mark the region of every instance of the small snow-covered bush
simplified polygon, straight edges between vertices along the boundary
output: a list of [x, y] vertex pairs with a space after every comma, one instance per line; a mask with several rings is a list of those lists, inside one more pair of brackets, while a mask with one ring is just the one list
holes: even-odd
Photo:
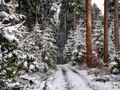
[[83, 47], [84, 46], [81, 46], [79, 45], [76, 50], [75, 49], [72, 53], [72, 59], [73, 63], [76, 62], [81, 63], [85, 63], [86, 61], [86, 52]]
[[114, 62], [113, 60], [110, 64], [110, 72], [113, 74], [120, 74], [120, 58], [116, 57], [115, 56]]

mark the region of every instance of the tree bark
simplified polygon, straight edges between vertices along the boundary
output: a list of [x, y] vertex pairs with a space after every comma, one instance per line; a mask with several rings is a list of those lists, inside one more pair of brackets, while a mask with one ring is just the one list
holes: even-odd
[[115, 7], [114, 12], [114, 30], [115, 44], [115, 48], [118, 53], [119, 49], [119, 34], [118, 21], [118, 0], [114, 0], [114, 9]]
[[16, 10], [16, 5], [15, 7], [16, 3], [16, 0], [12, 0], [12, 2], [14, 9], [13, 11], [15, 14]]
[[75, 8], [73, 11], [73, 29], [75, 32], [76, 28], [76, 19]]
[[67, 44], [67, 24], [66, 20], [67, 14], [65, 12], [64, 21], [64, 27], [65, 31], [64, 36], [65, 39], [64, 42], [65, 40], [64, 45]]
[[108, 52], [108, 0], [104, 0], [104, 60], [103, 58], [104, 63], [106, 63], [107, 65], [108, 61], [108, 57], [109, 59]]
[[21, 10], [21, 0], [18, 1], [19, 9], [19, 14]]
[[92, 38], [91, 25], [91, 0], [86, 0], [86, 42], [87, 56], [87, 63], [88, 67], [92, 67]]

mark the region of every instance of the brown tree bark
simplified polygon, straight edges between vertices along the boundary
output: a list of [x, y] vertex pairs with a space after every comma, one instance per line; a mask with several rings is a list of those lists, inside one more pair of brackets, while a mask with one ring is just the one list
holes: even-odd
[[88, 67], [92, 67], [92, 38], [91, 25], [91, 0], [86, 0], [86, 42], [87, 56], [87, 63]]
[[73, 26], [72, 24], [73, 28], [72, 28], [75, 32], [76, 28], [76, 4], [75, 6], [76, 1], [74, 0], [73, 1], [74, 5], [73, 3], [73, 23], [72, 21]]
[[14, 9], [13, 11], [15, 14], [16, 10], [16, 5], [15, 7], [16, 3], [16, 0], [12, 0], [12, 2]]
[[64, 20], [64, 24], [65, 34], [64, 32], [65, 41], [64, 39], [65, 43], [63, 44], [67, 44], [67, 24], [66, 20], [67, 14], [65, 13]]
[[21, 0], [19, 0], [18, 2], [19, 10], [19, 14], [21, 10]]
[[108, 57], [109, 59], [108, 52], [108, 0], [104, 0], [104, 60], [103, 58], [104, 63], [106, 63], [107, 65], [108, 61]]
[[114, 12], [114, 30], [115, 44], [115, 48], [118, 53], [119, 49], [119, 34], [118, 21], [118, 0], [114, 0], [114, 9], [115, 7]]
[[76, 28], [76, 18], [75, 9], [74, 7], [73, 14], [73, 29], [75, 32]]

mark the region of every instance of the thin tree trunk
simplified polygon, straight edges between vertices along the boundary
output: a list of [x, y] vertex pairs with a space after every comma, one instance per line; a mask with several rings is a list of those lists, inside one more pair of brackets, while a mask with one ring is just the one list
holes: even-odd
[[65, 13], [64, 19], [64, 23], [65, 35], [64, 33], [65, 37], [64, 35], [65, 39], [65, 43], [63, 44], [67, 44], [67, 24], [66, 20], [67, 14]]
[[92, 38], [91, 25], [91, 0], [86, 0], [86, 42], [87, 56], [87, 63], [89, 67], [92, 67]]
[[108, 52], [108, 0], [104, 0], [104, 61], [103, 59], [104, 63], [106, 63], [107, 65], [108, 61], [108, 57], [109, 59]]
[[115, 7], [114, 12], [114, 30], [115, 44], [115, 48], [118, 53], [119, 50], [119, 32], [118, 28], [119, 30], [118, 25], [118, 0], [114, 0], [114, 9]]
[[[73, 5], [73, 23], [72, 21], [73, 26], [72, 24], [73, 28], [72, 28], [75, 32], [76, 28], [76, 7], [77, 6]], [[75, 2], [77, 1], [73, 0], [73, 3], [77, 3]]]
[[12, 0], [13, 8], [14, 6], [14, 11], [13, 11], [15, 14], [16, 10], [16, 5], [15, 7], [16, 3], [16, 0]]
[[75, 8], [73, 11], [73, 29], [75, 32], [76, 28], [76, 19]]
[[19, 14], [21, 10], [21, 0], [18, 1], [19, 7]]

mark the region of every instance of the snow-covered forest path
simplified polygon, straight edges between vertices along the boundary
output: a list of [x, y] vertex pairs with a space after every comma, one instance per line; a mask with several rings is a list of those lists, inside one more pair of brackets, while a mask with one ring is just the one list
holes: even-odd
[[51, 77], [45, 81], [45, 82], [41, 84], [41, 89], [39, 90], [93, 90], [80, 74], [70, 68], [68, 67], [70, 66], [64, 65], [58, 65], [57, 67], [58, 71]]

